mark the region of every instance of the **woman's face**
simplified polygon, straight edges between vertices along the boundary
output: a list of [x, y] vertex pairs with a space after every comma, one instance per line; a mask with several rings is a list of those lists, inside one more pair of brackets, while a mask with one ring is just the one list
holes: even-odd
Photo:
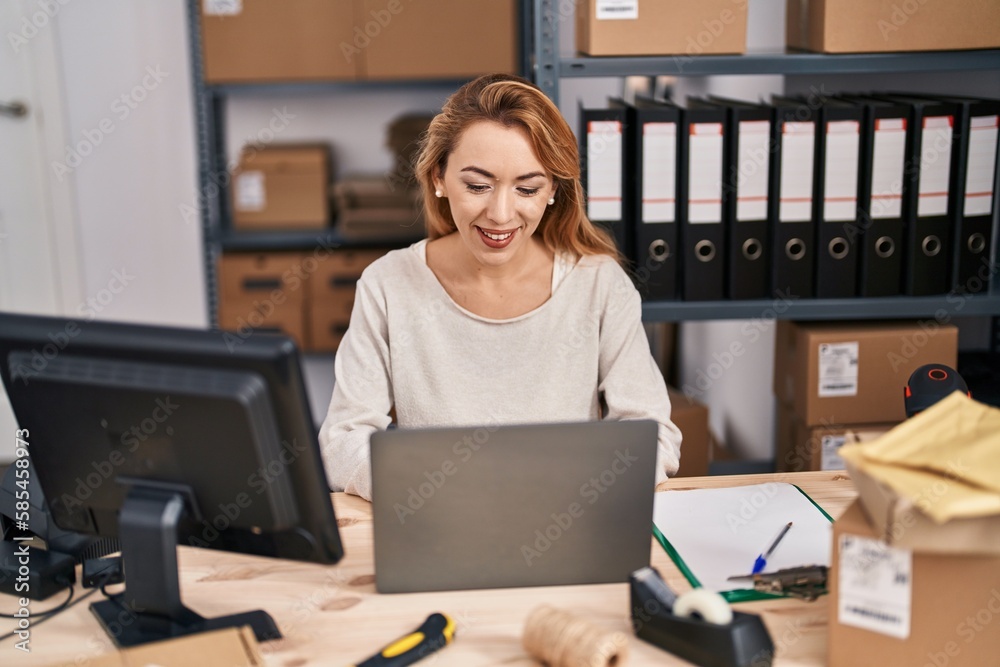
[[467, 127], [454, 150], [449, 156], [443, 178], [435, 178], [434, 185], [448, 200], [453, 219], [464, 244], [479, 263], [496, 266], [506, 263], [526, 248], [544, 213], [549, 199], [555, 195], [555, 185], [538, 160], [524, 130], [518, 127], [508, 127], [489, 121], [481, 121]]

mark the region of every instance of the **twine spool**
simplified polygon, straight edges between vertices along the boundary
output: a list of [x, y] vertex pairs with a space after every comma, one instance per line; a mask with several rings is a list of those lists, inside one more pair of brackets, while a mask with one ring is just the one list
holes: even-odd
[[610, 631], [596, 626], [585, 619], [544, 604], [532, 611], [526, 622], [522, 640], [524, 647], [532, 657], [552, 667], [619, 667], [625, 664], [628, 652], [628, 640], [624, 632]]

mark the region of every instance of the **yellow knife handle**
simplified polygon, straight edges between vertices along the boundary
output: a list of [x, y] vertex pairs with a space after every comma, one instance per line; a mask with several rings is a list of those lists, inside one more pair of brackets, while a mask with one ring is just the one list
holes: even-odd
[[356, 667], [404, 667], [418, 661], [451, 642], [455, 633], [455, 622], [449, 617], [440, 613], [432, 613], [419, 628], [385, 647], [375, 655], [361, 663]]

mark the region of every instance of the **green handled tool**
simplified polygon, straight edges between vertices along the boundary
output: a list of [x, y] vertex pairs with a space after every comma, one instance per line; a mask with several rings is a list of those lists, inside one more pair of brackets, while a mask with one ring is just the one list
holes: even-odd
[[418, 661], [451, 642], [455, 633], [455, 622], [449, 617], [440, 613], [432, 613], [422, 625], [411, 633], [386, 646], [375, 655], [360, 663], [355, 667], [404, 667]]

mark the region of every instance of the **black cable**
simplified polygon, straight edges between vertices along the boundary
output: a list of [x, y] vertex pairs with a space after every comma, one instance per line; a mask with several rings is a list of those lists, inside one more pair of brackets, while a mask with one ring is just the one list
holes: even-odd
[[[32, 615], [28, 617], [31, 621], [31, 627], [38, 625], [60, 613], [67, 610], [85, 600], [100, 590], [106, 595], [108, 595], [104, 590], [106, 583], [102, 583], [99, 587], [96, 587], [74, 601], [75, 590], [75, 586], [70, 585], [70, 593], [66, 600], [58, 606], [40, 613]], [[0, 635], [0, 642], [15, 636], [19, 630], [15, 630], [4, 635]], [[10, 614], [9, 618], [14, 619], [22, 618]], [[110, 578], [110, 573], [105, 575], [105, 579]]]

